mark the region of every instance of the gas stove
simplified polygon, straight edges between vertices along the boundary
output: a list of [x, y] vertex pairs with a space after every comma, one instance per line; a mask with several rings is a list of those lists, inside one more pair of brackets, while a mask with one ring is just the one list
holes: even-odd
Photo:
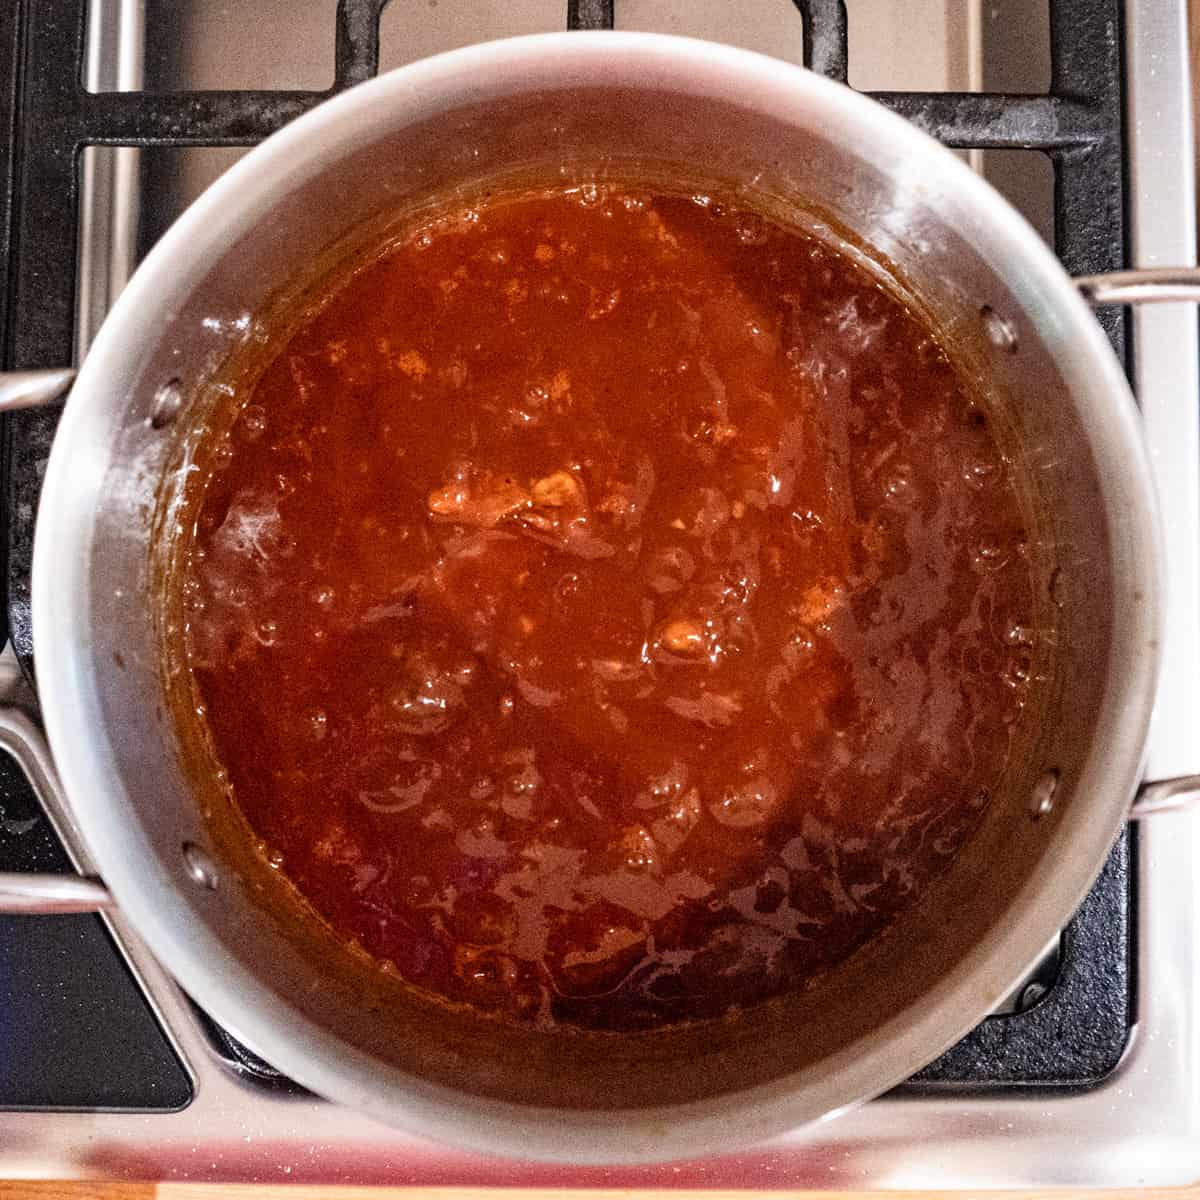
[[[786, 58], [866, 90], [963, 154], [1024, 212], [1075, 274], [1195, 261], [1195, 240], [1184, 0], [579, 0], [261, 0], [245, 30], [246, 10], [217, 0], [15, 0], [0, 13], [0, 232], [8, 279], [0, 304], [8, 367], [56, 366], [83, 356], [106, 310], [141, 257], [179, 211], [240, 152], [333, 92], [430, 53], [500, 36], [562, 28], [627, 28], [703, 36]], [[630, 1169], [578, 1169], [487, 1159], [417, 1140], [316, 1098], [279, 1074], [191, 1004], [117, 917], [0, 917], [0, 1177], [162, 1178], [426, 1185], [861, 1188], [1176, 1185], [1200, 1179], [1200, 814], [1161, 815], [1122, 836], [1083, 907], [992, 1017], [907, 1084], [878, 1100], [735, 1157]], [[1200, 771], [1200, 742], [1190, 724], [1200, 707], [1200, 388], [1195, 310], [1176, 304], [1101, 317], [1136, 386], [1165, 513], [1170, 592], [1165, 670], [1146, 769], [1152, 778]], [[36, 715], [29, 605], [29, 564], [36, 500], [57, 414], [43, 411], [8, 415], [4, 428], [3, 571], [8, 648], [0, 660], [0, 700]], [[34, 763], [34, 790], [12, 760], [0, 754], [0, 870], [87, 870], [87, 856], [53, 790], [52, 767]]]

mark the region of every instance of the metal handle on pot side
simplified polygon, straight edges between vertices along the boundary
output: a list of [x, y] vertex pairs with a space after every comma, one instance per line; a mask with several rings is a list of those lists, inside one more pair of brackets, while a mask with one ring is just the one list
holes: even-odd
[[[10, 645], [0, 652], [0, 751], [9, 754], [28, 781], [43, 813], [58, 837], [78, 874], [0, 873], [0, 914], [57, 914], [112, 911], [116, 904], [102, 882], [96, 878], [85, 844], [64, 799], [51, 754], [40, 725], [35, 719], [36, 701]], [[9, 379], [0, 373], [0, 399]]]
[[[1200, 268], [1192, 267], [1169, 268], [1145, 268], [1078, 277], [1074, 281], [1083, 298], [1093, 306], [1116, 306], [1174, 302], [1200, 302]], [[1137, 791], [1129, 812], [1130, 820], [1140, 820], [1161, 813], [1179, 811], [1200, 805], [1200, 774], [1143, 782]]]
[[1184, 268], [1147, 268], [1076, 277], [1074, 281], [1084, 299], [1094, 306], [1113, 306], [1152, 303], [1200, 301], [1200, 268], [1188, 267]]
[[42, 915], [108, 911], [115, 908], [115, 903], [103, 883], [94, 877], [39, 874], [0, 873], [0, 913], [13, 914], [24, 913]]
[[[53, 914], [110, 911], [116, 904], [101, 880], [88, 873], [90, 868], [85, 845], [75, 827], [59, 785], [44, 736], [27, 711], [33, 702], [11, 650], [0, 656], [0, 750], [10, 753], [24, 772], [80, 875], [68, 876], [49, 874], [0, 873], [0, 914]], [[1200, 301], [1200, 268], [1157, 268], [1079, 277], [1074, 281], [1084, 299], [1096, 306], [1189, 301]], [[0, 411], [49, 404], [65, 396], [76, 375], [70, 370], [0, 373]], [[1142, 783], [1135, 795], [1128, 814], [1133, 821], [1164, 813], [1200, 806], [1200, 774]]]
[[[1200, 302], [1200, 268], [1193, 267], [1165, 268], [1146, 268], [1076, 277], [1074, 281], [1083, 298], [1093, 306], [1116, 306], [1174, 302]], [[1130, 820], [1140, 820], [1160, 813], [1180, 811], [1195, 806], [1200, 807], [1200, 774], [1145, 782], [1139, 787], [1129, 812]]]
[[73, 383], [76, 372], [70, 369], [42, 370], [5, 372], [0, 373], [0, 411], [37, 407], [54, 402], [64, 397]]

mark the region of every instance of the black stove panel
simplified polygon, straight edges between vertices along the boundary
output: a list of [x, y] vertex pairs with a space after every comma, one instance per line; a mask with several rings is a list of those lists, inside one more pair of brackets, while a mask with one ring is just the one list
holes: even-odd
[[[177, 1109], [191, 1101], [192, 1085], [98, 916], [81, 915], [44, 918], [0, 917], [0, 1109]], [[70, 865], [14, 762], [0, 754], [0, 871], [27, 870], [70, 872]]]

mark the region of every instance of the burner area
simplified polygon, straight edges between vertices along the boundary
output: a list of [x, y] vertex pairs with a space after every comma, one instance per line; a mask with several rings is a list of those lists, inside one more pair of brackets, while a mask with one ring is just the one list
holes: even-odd
[[[72, 1108], [182, 1109], [192, 1098], [192, 1084], [114, 942], [98, 916], [78, 915], [60, 918], [30, 919], [17, 916], [0, 917], [0, 1021], [5, 1049], [0, 1058], [0, 1107], [38, 1110]], [[72, 867], [13, 760], [0, 755], [0, 871], [29, 870], [68, 872]]]
[[[1122, 269], [1133, 228], [1131, 154], [1129, 15], [1142, 0], [1014, 0], [1014, 7], [1037, 17], [1047, 50], [1027, 52], [1044, 87], [993, 68], [947, 76], [954, 90], [900, 91], [865, 67], [857, 48], [873, 35], [869, 5], [838, 0], [694, 0], [522, 0], [509, 6], [454, 0], [311, 0], [281, 6], [294, 26], [264, 35], [259, 58], [225, 56], [207, 42], [211, 20], [233, 21], [226, 6], [205, 0], [21, 0], [0, 10], [0, 258], [8, 274], [0, 305], [7, 368], [56, 367], [78, 359], [125, 279], [186, 201], [245, 150], [324, 99], [394, 65], [482, 38], [547, 28], [641, 28], [722, 38], [731, 8], [745, 13], [745, 43], [856, 86], [963, 155], [1008, 195], [1032, 187], [1046, 202], [1031, 218], [1073, 275]], [[341, 1113], [278, 1073], [176, 993], [142, 987], [148, 975], [100, 917], [0, 918], [0, 1143], [27, 1111], [115, 1112], [111, 1144], [123, 1147], [98, 1173], [221, 1178], [361, 1182], [714, 1186], [854, 1186], [850, 1168], [804, 1165], [808, 1130], [769, 1148], [728, 1177], [691, 1165], [681, 1174], [502, 1170], [413, 1141]], [[1045, 1109], [1051, 1096], [1103, 1098], [1105, 1082], [1130, 1069], [1132, 1033], [1149, 1006], [1144, 931], [1149, 836], [1125, 832], [1074, 919], [997, 1012], [894, 1094], [868, 1107], [862, 1133], [837, 1140], [849, 1117], [830, 1124], [816, 1149], [822, 1164], [902, 1124], [913, 1144], [926, 1141], [915, 1120], [894, 1111], [921, 1109], [950, 1128], [953, 1116], [985, 1098], [996, 1121]], [[35, 512], [58, 412], [36, 410], [4, 415], [0, 443], [3, 603], [0, 616], [28, 682], [35, 682], [29, 591]], [[16, 765], [0, 755], [0, 871], [71, 870], [70, 860]], [[231, 1120], [277, 1147], [278, 1165], [237, 1149], [213, 1150], [211, 1167], [186, 1157], [199, 1144], [218, 1146]], [[137, 1157], [144, 1113], [180, 1124], [147, 1159]], [[1119, 308], [1098, 317], [1123, 362], [1137, 328]], [[338, 1152], [305, 1175], [299, 1148], [327, 1138]], [[916, 1175], [876, 1170], [865, 1152], [872, 1186], [919, 1186]], [[1003, 1153], [994, 1150], [972, 1183], [1004, 1178]], [[1004, 22], [1008, 8], [967, 0], [980, 21]], [[1021, 1115], [1014, 1120], [1032, 1144], [1036, 1122]], [[1016, 20], [1000, 36], [1025, 38], [1028, 27]], [[1045, 1182], [1093, 1182], [1092, 1176], [1052, 1175]], [[951, 26], [947, 39], [971, 33]]]

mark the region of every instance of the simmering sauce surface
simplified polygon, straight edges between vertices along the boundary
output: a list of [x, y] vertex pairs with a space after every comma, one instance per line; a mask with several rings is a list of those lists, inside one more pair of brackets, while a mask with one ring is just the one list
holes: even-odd
[[842, 250], [716, 200], [589, 187], [499, 199], [416, 228], [354, 274], [284, 345], [206, 460], [184, 575], [186, 657], [213, 750], [265, 852], [334, 930], [422, 989], [525, 1022], [631, 1030], [712, 1015], [795, 988], [844, 957], [912, 905], [968, 838], [1000, 777], [1031, 682], [1031, 575], [1011, 472], [979, 407], [924, 323]]

